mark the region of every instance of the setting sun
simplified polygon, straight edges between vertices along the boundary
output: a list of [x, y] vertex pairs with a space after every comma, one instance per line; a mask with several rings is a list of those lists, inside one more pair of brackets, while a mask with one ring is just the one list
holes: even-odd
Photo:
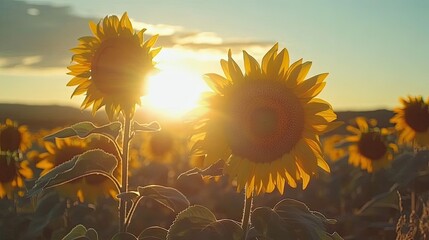
[[202, 92], [209, 91], [209, 88], [203, 80], [201, 75], [188, 69], [176, 67], [172, 67], [164, 68], [160, 67], [160, 71], [156, 74], [149, 78], [147, 89], [147, 94], [145, 99], [147, 103], [153, 110], [161, 112], [171, 117], [182, 117], [183, 115], [197, 106]]

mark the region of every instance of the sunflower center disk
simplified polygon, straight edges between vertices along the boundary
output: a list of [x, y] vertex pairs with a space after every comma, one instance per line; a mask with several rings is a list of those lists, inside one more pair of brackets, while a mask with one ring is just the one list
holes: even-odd
[[371, 132], [367, 132], [369, 133], [364, 133], [361, 137], [360, 141], [358, 143], [358, 148], [360, 153], [367, 158], [371, 160], [377, 160], [382, 158], [385, 154], [387, 150], [387, 147], [385, 143], [382, 139], [380, 134], [379, 133]]
[[429, 128], [429, 111], [428, 107], [420, 104], [410, 104], [405, 110], [405, 120], [410, 127], [417, 132], [424, 132], [428, 130]]
[[226, 133], [233, 153], [240, 157], [243, 157], [255, 162], [260, 163], [272, 162], [282, 157], [285, 153], [289, 153], [299, 140], [304, 129], [304, 112], [299, 100], [292, 92], [281, 83], [265, 81], [249, 81], [239, 85], [226, 97], [228, 108], [227, 116], [230, 116], [226, 125]]
[[17, 176], [17, 171], [14, 161], [13, 163], [13, 159], [8, 165], [8, 162], [5, 156], [1, 156], [0, 159], [0, 182], [3, 183], [8, 183], [13, 181]]
[[4, 129], [0, 132], [0, 149], [3, 151], [9, 151], [13, 152], [18, 151], [20, 145], [22, 140], [21, 134], [17, 128], [9, 126]]
[[101, 43], [100, 47], [96, 52], [91, 67], [92, 77], [95, 84], [99, 90], [106, 94], [123, 95], [141, 95], [143, 82], [142, 80], [145, 76], [146, 65], [151, 61], [145, 60], [146, 53], [140, 48], [139, 43], [130, 38], [116, 38], [114, 39], [109, 39]]

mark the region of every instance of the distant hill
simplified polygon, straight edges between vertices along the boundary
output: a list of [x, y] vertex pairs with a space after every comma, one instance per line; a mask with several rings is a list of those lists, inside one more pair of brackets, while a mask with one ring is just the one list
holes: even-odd
[[[67, 106], [49, 105], [34, 105], [12, 104], [0, 104], [0, 122], [4, 122], [6, 118], [10, 118], [18, 122], [18, 123], [27, 125], [31, 130], [35, 130], [43, 128], [47, 128], [47, 129], [60, 126], [67, 126], [82, 121], [92, 121], [98, 124], [104, 124], [108, 122], [106, 115], [104, 111], [100, 111], [94, 116], [88, 111], [83, 111], [77, 108]], [[393, 125], [388, 120], [393, 116], [393, 112], [388, 110], [376, 110], [372, 111], [347, 111], [337, 112], [339, 121], [343, 121], [347, 124], [350, 120], [358, 116], [363, 116], [367, 118], [374, 118], [378, 120], [378, 125], [381, 127], [388, 127]], [[345, 126], [343, 126], [333, 132], [337, 133], [346, 133]]]
[[35, 105], [13, 104], [0, 104], [0, 122], [4, 122], [7, 117], [21, 124], [27, 125], [32, 130], [42, 129], [43, 128], [48, 129], [61, 126], [67, 126], [82, 121], [92, 121], [96, 123], [107, 123], [107, 118], [98, 113], [94, 118], [89, 111], [83, 111], [77, 108], [65, 106], [51, 105]]

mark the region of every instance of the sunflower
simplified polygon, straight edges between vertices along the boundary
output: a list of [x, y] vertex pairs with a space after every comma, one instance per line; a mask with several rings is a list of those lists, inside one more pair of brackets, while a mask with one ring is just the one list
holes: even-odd
[[418, 146], [429, 147], [429, 99], [425, 102], [421, 96], [415, 97], [409, 96], [407, 101], [407, 99], [399, 98], [404, 108], [397, 108], [393, 111], [397, 114], [389, 120], [395, 124], [395, 128], [400, 132], [399, 139], [399, 144], [412, 144], [414, 143]]
[[157, 34], [144, 43], [143, 34], [146, 29], [143, 29], [136, 34], [129, 19], [127, 13], [124, 13], [120, 20], [115, 16], [107, 16], [97, 24], [90, 22], [90, 28], [95, 36], [87, 36], [80, 38], [78, 47], [72, 49], [73, 55], [72, 59], [75, 64], [68, 67], [70, 71], [69, 74], [75, 77], [68, 82], [67, 86], [77, 86], [71, 96], [87, 93], [81, 107], [85, 109], [92, 105], [92, 109], [93, 115], [99, 109], [104, 106], [107, 114], [110, 119], [116, 119], [119, 113], [132, 117], [134, 113], [135, 105], [140, 103], [140, 98], [144, 93], [144, 87], [147, 77], [154, 68], [153, 58], [158, 54], [161, 48], [151, 49], [157, 39]]
[[[58, 191], [62, 196], [75, 200], [84, 201], [92, 203], [96, 202], [97, 198], [100, 196], [117, 196], [112, 194], [114, 190], [114, 186], [109, 179], [100, 175], [90, 175], [72, 181], [64, 185], [57, 187]], [[89, 150], [88, 143], [81, 140], [73, 139], [60, 139], [56, 138], [55, 143], [49, 142], [45, 142], [46, 152], [39, 155], [40, 160], [35, 166], [43, 170], [41, 175], [44, 175], [54, 167], [59, 165], [73, 158], [74, 156], [79, 155]]]
[[390, 133], [388, 129], [382, 128], [380, 129], [375, 126], [377, 122], [373, 121], [369, 125], [368, 122], [364, 117], [359, 117], [355, 119], [357, 128], [351, 125], [347, 126], [347, 130], [354, 134], [347, 137], [346, 141], [350, 143], [348, 148], [349, 152], [349, 163], [355, 166], [359, 166], [363, 169], [371, 173], [388, 167], [393, 159], [393, 155], [398, 151], [397, 145], [388, 141], [387, 137]]
[[338, 122], [334, 122], [336, 115], [328, 103], [315, 97], [324, 87], [327, 74], [320, 74], [304, 80], [311, 66], [311, 62], [303, 62], [299, 60], [289, 66], [288, 50], [284, 49], [278, 53], [278, 44], [276, 44], [264, 55], [261, 65], [251, 56], [243, 50], [245, 70], [244, 74], [228, 52], [228, 60], [221, 60], [221, 64], [225, 77], [215, 74], [207, 74], [207, 83], [215, 92], [207, 95], [204, 102], [207, 111], [200, 117], [192, 139], [194, 143], [194, 154], [199, 155], [206, 155], [205, 162], [206, 167], [220, 159], [226, 159], [228, 164], [225, 168], [225, 173], [236, 179], [238, 191], [246, 188], [246, 197], [266, 192], [271, 192], [277, 187], [278, 191], [283, 195], [285, 183], [296, 188], [296, 181], [302, 179], [304, 189], [308, 185], [311, 175], [315, 174], [318, 166], [329, 173], [329, 167], [323, 158], [319, 139], [319, 135], [338, 126]]
[[334, 134], [334, 135], [329, 136], [324, 139], [322, 139], [323, 146], [323, 150], [324, 154], [328, 159], [332, 161], [336, 161], [345, 156], [346, 156], [347, 152], [344, 148], [337, 147], [337, 145], [341, 144], [344, 140], [345, 138], [346, 137], [338, 134]]
[[15, 122], [9, 119], [6, 119], [5, 124], [0, 126], [0, 155], [9, 155], [15, 156], [20, 154], [28, 149], [32, 144], [31, 139], [31, 135], [28, 130], [27, 126], [23, 125], [20, 126]]
[[17, 161], [10, 159], [5, 155], [0, 155], [0, 198], [8, 197], [9, 198], [13, 198], [15, 192], [20, 196], [24, 196], [24, 192], [22, 189], [24, 186], [24, 179], [29, 179], [33, 177], [33, 173], [29, 166], [29, 162], [25, 160], [23, 161]]

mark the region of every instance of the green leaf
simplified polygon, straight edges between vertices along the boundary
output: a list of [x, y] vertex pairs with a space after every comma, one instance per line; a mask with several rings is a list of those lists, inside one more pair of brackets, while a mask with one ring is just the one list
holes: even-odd
[[145, 124], [141, 124], [135, 121], [134, 120], [133, 129], [134, 131], [139, 132], [137, 131], [150, 132], [156, 132], [161, 130], [161, 128], [158, 122], [153, 122]]
[[285, 199], [276, 204], [276, 206], [272, 209], [265, 207], [258, 208], [254, 210], [251, 216], [252, 223], [257, 233], [256, 235], [260, 236], [264, 239], [320, 239], [327, 240], [338, 239], [335, 234], [330, 234], [326, 232], [325, 224], [334, 224], [336, 220], [328, 219], [322, 214], [316, 211], [312, 211], [302, 202], [291, 199]]
[[115, 234], [112, 238], [111, 240], [138, 240], [137, 237], [130, 233], [126, 232], [122, 232]]
[[396, 209], [394, 210], [399, 210], [399, 197], [397, 191], [392, 190], [388, 192], [377, 195], [364, 205], [357, 213], [357, 215], [364, 216], [371, 216], [382, 215], [386, 212], [382, 211], [387, 208]]
[[168, 231], [166, 240], [183, 240], [194, 239], [215, 240], [219, 239], [226, 240], [240, 240], [242, 236], [242, 229], [237, 223], [229, 219], [221, 220], [216, 220], [216, 218], [210, 210], [203, 206], [197, 205], [190, 207], [178, 214], [175, 220]]
[[401, 155], [396, 158], [394, 163], [400, 163], [398, 167], [397, 173], [394, 177], [394, 181], [401, 187], [407, 187], [415, 180], [420, 177], [424, 175], [423, 171], [427, 170], [427, 166], [429, 162], [429, 150], [423, 150], [425, 151], [420, 151], [413, 155], [406, 153]]
[[150, 198], [158, 202], [168, 208], [174, 212], [179, 212], [188, 207], [190, 204], [188, 200], [181, 192], [174, 188], [157, 185], [150, 185], [142, 187], [138, 187], [138, 191], [141, 197], [145, 197]]
[[78, 239], [82, 237], [85, 237], [85, 235], [87, 231], [86, 227], [80, 224], [76, 226], [61, 240], [73, 240]]
[[140, 240], [166, 240], [167, 236], [168, 230], [164, 228], [156, 226], [152, 226], [143, 230], [140, 234], [138, 238]]
[[91, 134], [100, 134], [105, 136], [111, 139], [111, 140], [115, 140], [118, 136], [121, 129], [121, 122], [113, 122], [103, 126], [99, 127], [95, 126], [92, 122], [86, 121], [84, 122], [77, 123], [69, 127], [65, 128], [53, 134], [46, 136], [44, 139], [48, 141], [52, 141], [56, 138], [65, 138], [70, 137], [77, 136], [81, 138], [85, 138]]
[[117, 160], [115, 156], [111, 154], [105, 152], [99, 149], [95, 149], [76, 156], [70, 160], [52, 169], [52, 170], [35, 181], [35, 185], [27, 193], [28, 196], [32, 196], [39, 193], [45, 189], [57, 186], [81, 177], [91, 174], [104, 174], [109, 175], [113, 177], [113, 171], [117, 165]]

